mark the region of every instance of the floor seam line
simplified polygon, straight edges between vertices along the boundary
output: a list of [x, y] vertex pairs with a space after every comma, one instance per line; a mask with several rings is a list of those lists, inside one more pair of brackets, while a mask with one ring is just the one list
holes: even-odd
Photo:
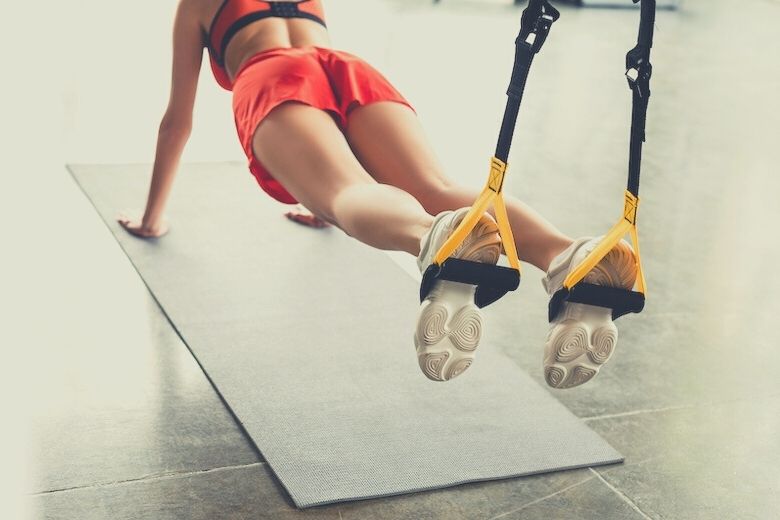
[[592, 476], [559, 490], [553, 493], [531, 501], [517, 508], [492, 517], [488, 520], [497, 520], [508, 515], [518, 512], [531, 506], [553, 497], [593, 480]]
[[85, 490], [119, 486], [126, 484], [149, 482], [196, 475], [212, 473], [222, 471], [247, 468], [265, 465], [267, 462], [256, 462], [248, 464], [216, 467], [202, 470], [173, 472], [149, 475], [137, 478], [94, 484], [57, 489], [47, 490], [26, 495], [32, 497], [64, 493]]
[[640, 509], [630, 498], [614, 486], [607, 481], [603, 476], [594, 469], [590, 467], [590, 471], [594, 473], [595, 476], [611, 490], [616, 494], [625, 502], [636, 512], [640, 514], [645, 520], [652, 520], [654, 519]]
[[[671, 406], [659, 408], [653, 408], [641, 409], [623, 412], [586, 417], [578, 417], [583, 421], [595, 421], [607, 419], [627, 417], [637, 415], [656, 413], [689, 409], [732, 405], [747, 401], [756, 401], [753, 397], [744, 396], [736, 399], [731, 399], [720, 401], [705, 402]], [[764, 401], [780, 397], [780, 393], [772, 393], [761, 397]]]
[[596, 421], [600, 420], [627, 417], [637, 415], [657, 413], [661, 413], [669, 411], [674, 411], [694, 408], [701, 405], [677, 405], [663, 408], [657, 408], [641, 409], [624, 412], [585, 417], [579, 418], [583, 421]]

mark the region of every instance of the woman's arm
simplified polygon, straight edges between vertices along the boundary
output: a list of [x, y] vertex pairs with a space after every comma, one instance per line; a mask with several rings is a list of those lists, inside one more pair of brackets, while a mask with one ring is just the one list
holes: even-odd
[[138, 236], [149, 237], [162, 236], [167, 230], [167, 225], [163, 220], [163, 212], [184, 147], [191, 133], [193, 109], [203, 53], [203, 34], [196, 12], [186, 0], [182, 0], [179, 4], [174, 22], [172, 80], [169, 104], [160, 124], [151, 184], [144, 216], [140, 223], [121, 216], [119, 222], [130, 232]]

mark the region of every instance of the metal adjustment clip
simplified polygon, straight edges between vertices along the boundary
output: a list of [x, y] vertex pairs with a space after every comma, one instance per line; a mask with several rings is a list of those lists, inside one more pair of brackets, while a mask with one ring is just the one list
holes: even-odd
[[649, 91], [649, 84], [652, 74], [652, 66], [646, 56], [648, 54], [642, 46], [637, 46], [626, 55], [626, 70], [625, 74], [629, 87], [632, 91], [636, 90], [637, 94], [641, 97], [645, 97], [643, 92]]
[[518, 38], [517, 43], [522, 43], [529, 46], [532, 53], [538, 53], [546, 40], [553, 23], [560, 17], [560, 13], [545, 0], [541, 2], [534, 3], [532, 0], [528, 7], [523, 13], [521, 23], [522, 30]]

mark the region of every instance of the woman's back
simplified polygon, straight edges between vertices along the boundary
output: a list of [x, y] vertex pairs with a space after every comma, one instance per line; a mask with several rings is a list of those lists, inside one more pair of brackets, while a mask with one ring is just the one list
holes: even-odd
[[244, 61], [256, 54], [272, 48], [317, 46], [322, 47], [330, 47], [330, 42], [327, 30], [324, 25], [324, 17], [320, 0], [266, 2], [254, 0], [182, 0], [183, 7], [196, 18], [204, 33], [204, 44], [209, 50], [213, 63], [224, 70], [228, 80], [232, 81], [234, 75]]

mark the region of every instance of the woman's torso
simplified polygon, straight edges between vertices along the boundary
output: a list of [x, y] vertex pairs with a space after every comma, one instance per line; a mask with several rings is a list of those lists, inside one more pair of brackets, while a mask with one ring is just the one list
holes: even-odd
[[[314, 19], [325, 21], [320, 0], [313, 0], [278, 2], [267, 2], [255, 0], [190, 0], [199, 2], [200, 9], [194, 10], [204, 33], [204, 44], [209, 50], [212, 66], [218, 82], [224, 87], [229, 89], [236, 73], [247, 59], [256, 54], [274, 48], [303, 47], [309, 46], [330, 47], [330, 41], [326, 27]], [[289, 11], [303, 11], [308, 18], [295, 17], [287, 18], [271, 16], [254, 20], [249, 16], [240, 24], [236, 24], [237, 32], [228, 30], [237, 17], [237, 13], [245, 14], [266, 11], [272, 3], [281, 4], [301, 4], [297, 6], [280, 6]], [[227, 41], [226, 47], [221, 45], [223, 41]]]

